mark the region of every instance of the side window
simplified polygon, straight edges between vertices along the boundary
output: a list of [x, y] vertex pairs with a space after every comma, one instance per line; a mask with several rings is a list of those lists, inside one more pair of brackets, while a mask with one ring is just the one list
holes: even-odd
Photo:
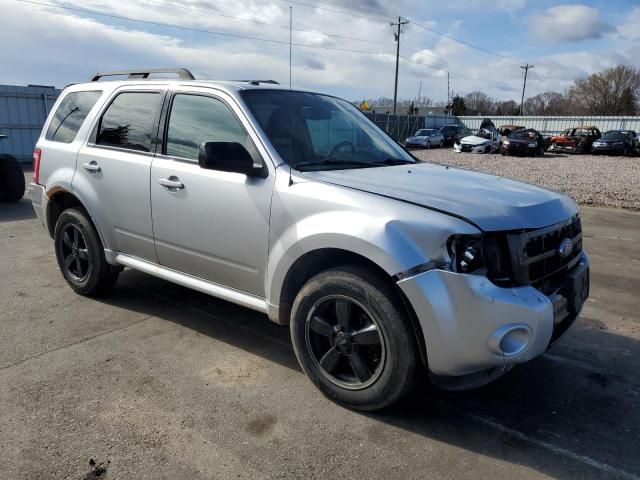
[[53, 116], [45, 136], [46, 140], [64, 143], [71, 143], [75, 138], [86, 117], [101, 95], [103, 91], [83, 91], [81, 92], [72, 92], [66, 95], [59, 105]]
[[238, 142], [250, 151], [255, 150], [248, 135], [236, 117], [226, 104], [221, 101], [211, 97], [189, 94], [179, 94], [174, 97], [172, 105], [167, 132], [166, 147], [166, 155], [178, 157], [197, 161], [200, 144], [207, 142]]
[[154, 122], [160, 103], [161, 94], [157, 92], [125, 92], [119, 94], [112, 102], [103, 115], [99, 123], [96, 144], [147, 152], [151, 151], [154, 135], [153, 128]]

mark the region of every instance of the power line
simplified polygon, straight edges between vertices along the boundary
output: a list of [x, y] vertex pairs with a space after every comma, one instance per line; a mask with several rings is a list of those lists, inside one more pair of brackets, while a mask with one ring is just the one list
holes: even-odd
[[456, 38], [452, 36], [438, 31], [429, 27], [427, 27], [419, 23], [412, 21], [412, 24], [418, 26], [418, 27], [435, 34], [448, 39], [455, 42], [484, 53], [490, 55], [508, 60], [515, 63], [521, 63], [520, 60], [488, 50], [484, 48], [462, 40]]
[[[33, 0], [16, 0], [17, 2], [37, 5], [49, 7], [95, 15], [122, 20], [129, 21], [162, 27], [220, 36], [257, 41], [276, 44], [289, 45], [288, 41], [261, 38], [230, 33], [220, 32], [204, 29], [148, 20], [139, 19], [113, 14], [63, 5], [35, 1]], [[362, 54], [392, 56], [395, 54], [387, 52], [378, 52], [362, 50], [297, 43], [293, 42], [292, 45], [305, 48], [311, 48]]]
[[[379, 12], [371, 11], [371, 14], [367, 15], [363, 14], [364, 13], [355, 14], [341, 10], [337, 10], [320, 6], [317, 4], [311, 4], [294, 0], [279, 0], [289, 4], [293, 4], [310, 8], [318, 10], [327, 11], [340, 14], [350, 16], [350, 17], [375, 18], [372, 16], [382, 17], [387, 20], [392, 20], [395, 16], [391, 14], [386, 14]], [[324, 2], [338, 5], [347, 10], [354, 10], [358, 12], [361, 11], [357, 7], [353, 7], [340, 4], [336, 2]], [[382, 18], [376, 18], [374, 19], [378, 21], [382, 20]]]
[[[189, 11], [204, 13], [214, 16], [225, 18], [236, 21], [250, 22], [255, 24], [267, 26], [284, 30], [289, 30], [289, 26], [275, 24], [253, 19], [248, 19], [224, 14], [211, 10], [193, 7], [157, 0], [146, 0], [146, 1], [157, 4], [170, 7], [177, 8]], [[370, 40], [342, 35], [341, 34], [329, 33], [321, 31], [297, 28], [293, 28], [293, 31], [325, 35], [325, 36], [350, 40], [381, 45], [390, 46], [389, 43]]]

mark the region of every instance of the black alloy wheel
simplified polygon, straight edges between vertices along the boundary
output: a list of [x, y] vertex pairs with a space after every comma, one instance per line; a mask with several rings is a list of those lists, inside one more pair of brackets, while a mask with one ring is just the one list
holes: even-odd
[[91, 266], [89, 260], [89, 253], [86, 240], [82, 232], [78, 226], [74, 224], [68, 223], [63, 228], [61, 233], [63, 241], [59, 243], [59, 253], [65, 273], [73, 280], [77, 282], [81, 282], [85, 280], [89, 274]]
[[340, 387], [352, 390], [365, 388], [375, 382], [381, 374], [385, 360], [385, 344], [376, 320], [365, 307], [353, 299], [337, 294], [319, 299], [309, 311], [305, 328], [305, 340], [313, 361], [327, 379]]

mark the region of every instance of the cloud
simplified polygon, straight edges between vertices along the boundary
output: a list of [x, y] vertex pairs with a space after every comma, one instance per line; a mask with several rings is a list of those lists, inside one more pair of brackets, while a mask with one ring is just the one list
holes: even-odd
[[479, 10], [496, 9], [512, 13], [522, 9], [526, 6], [528, 0], [496, 0], [492, 1], [482, 0], [456, 0], [452, 2], [449, 2], [448, 6], [450, 9], [462, 11], [467, 10]]
[[640, 7], [634, 7], [628, 15], [626, 15], [625, 21], [617, 27], [617, 32], [622, 38], [630, 40], [640, 40], [640, 30], [638, 27], [640, 24]]
[[606, 33], [613, 31], [612, 27], [602, 21], [598, 9], [579, 4], [577, 5], [560, 5], [549, 8], [545, 12], [534, 15], [531, 19], [531, 32], [538, 39], [554, 43], [569, 42], [600, 38]]

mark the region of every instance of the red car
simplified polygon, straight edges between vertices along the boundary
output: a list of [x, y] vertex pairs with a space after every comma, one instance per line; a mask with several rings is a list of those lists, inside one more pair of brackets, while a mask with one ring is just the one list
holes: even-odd
[[597, 127], [593, 126], [581, 126], [567, 129], [557, 136], [552, 137], [550, 151], [558, 152], [579, 153], [590, 153], [593, 142], [601, 137], [601, 133]]

